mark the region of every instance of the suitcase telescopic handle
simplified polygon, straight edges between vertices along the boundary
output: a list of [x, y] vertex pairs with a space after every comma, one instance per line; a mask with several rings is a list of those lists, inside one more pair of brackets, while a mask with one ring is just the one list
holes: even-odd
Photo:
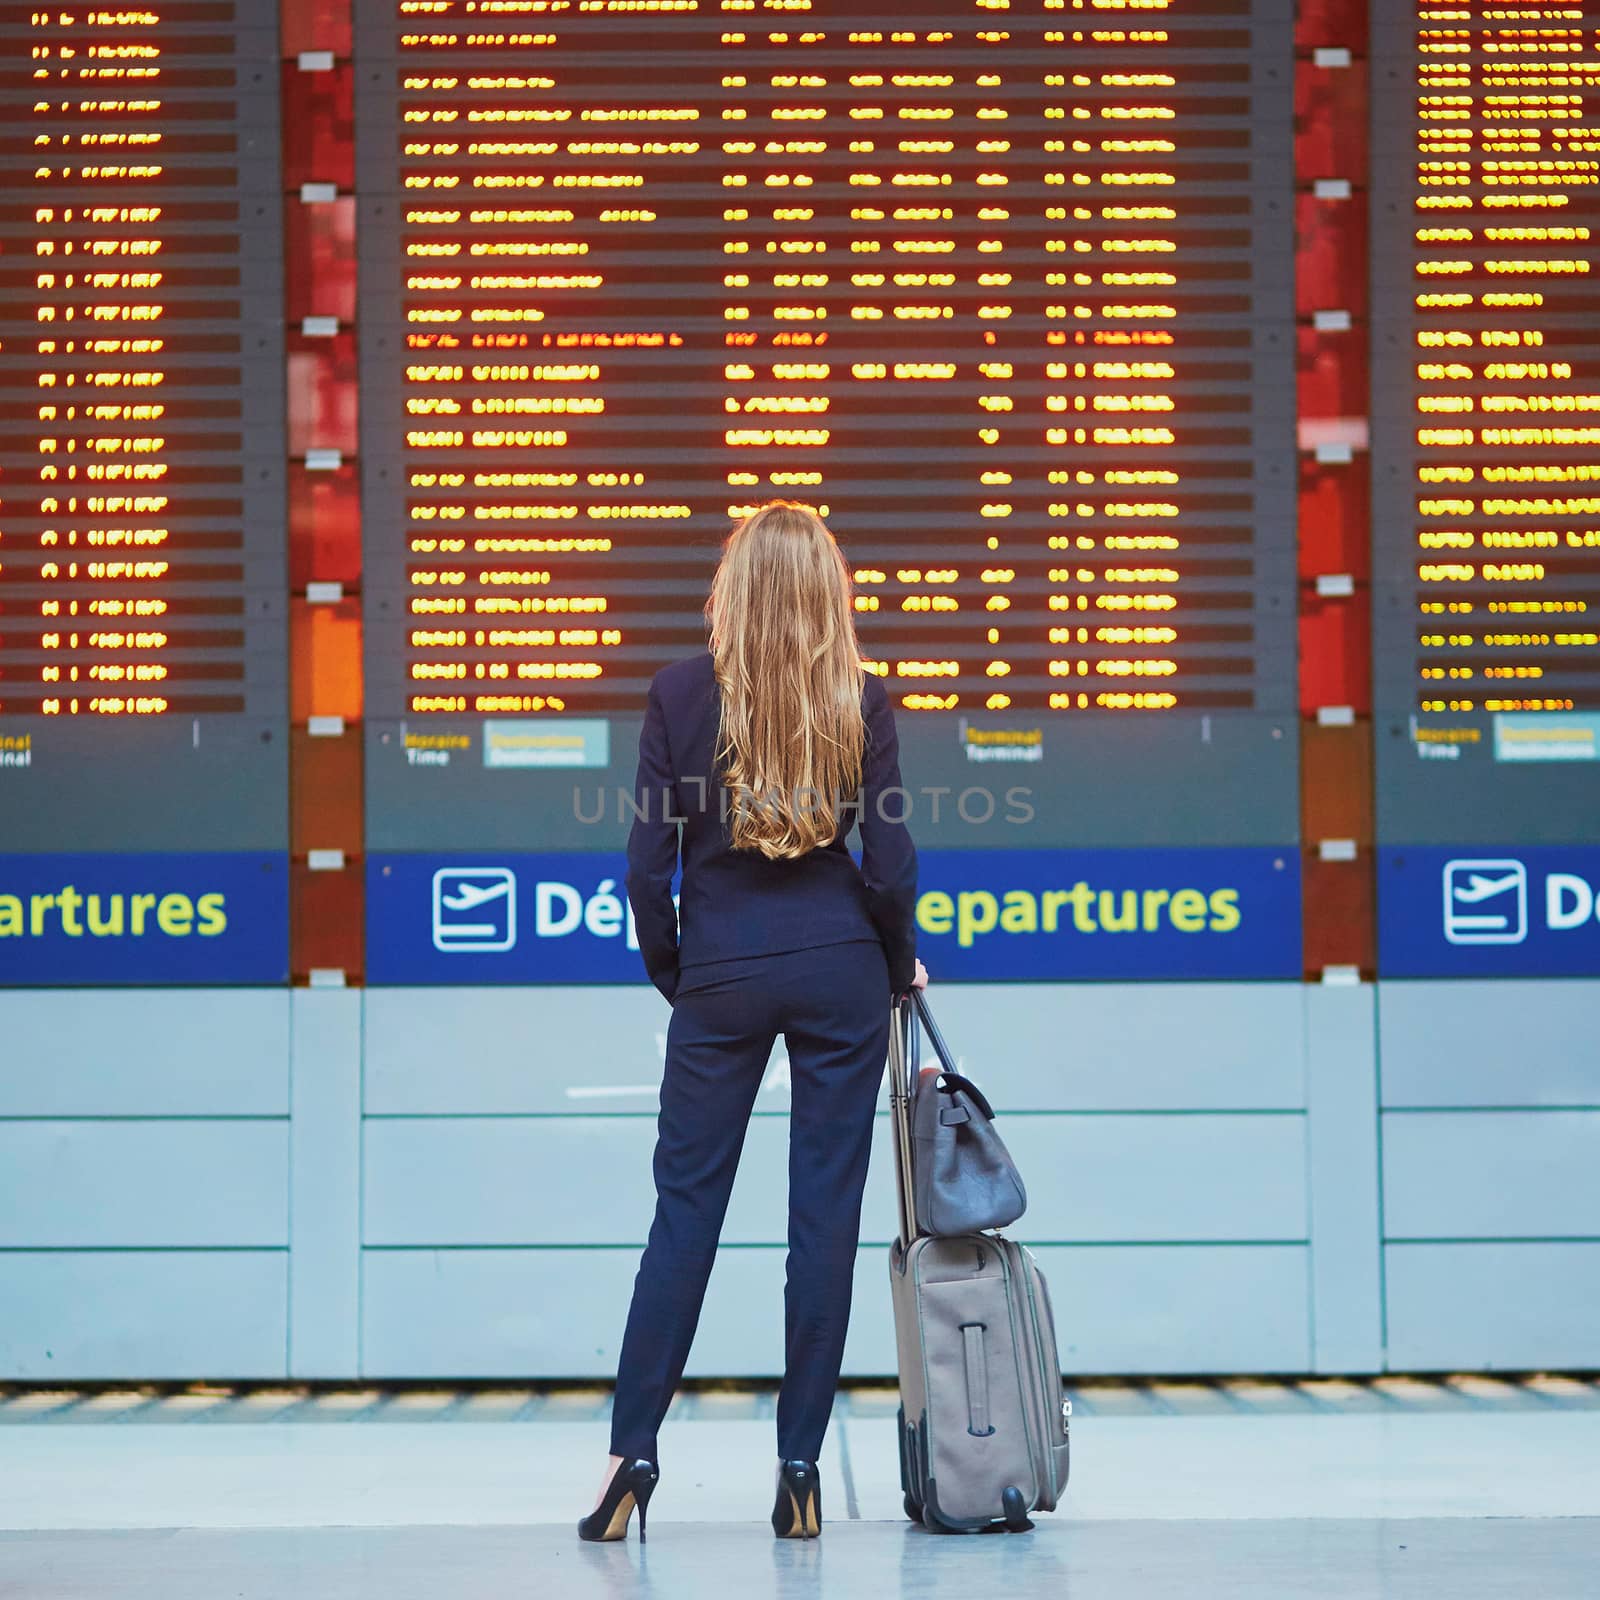
[[897, 996], [891, 1011], [888, 1068], [891, 1127], [896, 1166], [896, 1184], [899, 1207], [899, 1236], [902, 1252], [916, 1237], [910, 1120], [910, 1097], [915, 1085], [917, 1019], [908, 995]]
[[993, 1118], [986, 1099], [957, 1072], [956, 1063], [937, 1026], [921, 989], [911, 989], [895, 997], [891, 1012], [889, 1064], [891, 1126], [895, 1154], [900, 1236], [902, 1250], [918, 1236], [915, 1217], [914, 1152], [911, 1130], [911, 1106], [917, 1090], [921, 1064], [921, 1036], [925, 1032], [942, 1072], [971, 1090], [986, 1114]]
[[[907, 1246], [918, 1236], [915, 1217], [914, 1150], [911, 1129], [911, 1106], [917, 1090], [921, 1064], [921, 1036], [925, 1032], [942, 1071], [966, 1084], [937, 1026], [922, 991], [914, 988], [896, 997], [891, 1012], [889, 1063], [891, 1125], [895, 1152], [901, 1247]], [[986, 1114], [992, 1117], [987, 1102], [973, 1089]]]

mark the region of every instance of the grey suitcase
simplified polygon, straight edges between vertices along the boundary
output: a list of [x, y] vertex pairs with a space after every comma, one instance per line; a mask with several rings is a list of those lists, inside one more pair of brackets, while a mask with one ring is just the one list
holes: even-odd
[[[1044, 1276], [1026, 1248], [993, 1232], [918, 1238], [914, 1218], [910, 1101], [914, 1089], [916, 1012], [909, 997], [897, 999], [889, 1037], [890, 1110], [900, 1211], [899, 1236], [889, 1253], [900, 1384], [900, 1464], [906, 1514], [933, 1531], [958, 1532], [1030, 1528], [1029, 1511], [1054, 1511], [1068, 1478], [1070, 1402], [1064, 1397], [1050, 1300]], [[933, 1041], [942, 1058], [946, 1053], [935, 1032]]]

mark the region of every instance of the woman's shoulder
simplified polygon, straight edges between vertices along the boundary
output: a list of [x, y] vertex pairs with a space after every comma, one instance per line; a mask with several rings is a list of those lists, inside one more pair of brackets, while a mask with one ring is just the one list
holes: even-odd
[[652, 689], [660, 695], [675, 698], [687, 692], [703, 689], [706, 684], [716, 682], [713, 659], [709, 651], [702, 651], [695, 655], [679, 659], [659, 669], [652, 680]]

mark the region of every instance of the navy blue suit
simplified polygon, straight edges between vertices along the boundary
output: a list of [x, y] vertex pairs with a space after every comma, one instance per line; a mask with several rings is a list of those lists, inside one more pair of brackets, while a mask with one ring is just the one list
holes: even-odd
[[[890, 995], [908, 986], [914, 973], [916, 856], [906, 829], [892, 709], [882, 683], [869, 676], [862, 701], [867, 734], [862, 790], [853, 818], [863, 842], [859, 869], [844, 836], [796, 860], [775, 862], [729, 845], [726, 792], [715, 769], [720, 694], [709, 653], [665, 667], [653, 680], [641, 739], [627, 884], [646, 970], [672, 1004], [654, 1164], [658, 1203], [635, 1285], [620, 1357], [612, 1426], [613, 1454], [657, 1460], [657, 1433], [688, 1357], [749, 1119], [776, 1037], [786, 1038], [791, 1084], [785, 1373], [777, 1408], [780, 1458], [817, 1460], [842, 1362], [873, 1118], [885, 1063]], [[681, 918], [672, 905], [671, 882], [681, 859]]]
[[[707, 652], [663, 668], [652, 681], [640, 744], [633, 825], [628, 846], [627, 886], [647, 973], [669, 1000], [682, 968], [701, 963], [877, 938], [884, 944], [893, 987], [908, 988], [914, 970], [916, 854], [902, 820], [910, 805], [901, 788], [894, 714], [881, 680], [869, 675], [862, 700], [867, 736], [860, 803], [853, 809], [863, 851], [859, 870], [848, 852], [845, 827], [833, 842], [795, 861], [771, 861], [755, 852], [730, 848], [725, 821], [729, 801], [714, 766], [720, 699], [711, 656]], [[670, 886], [681, 855], [682, 877], [679, 913], [674, 912]]]

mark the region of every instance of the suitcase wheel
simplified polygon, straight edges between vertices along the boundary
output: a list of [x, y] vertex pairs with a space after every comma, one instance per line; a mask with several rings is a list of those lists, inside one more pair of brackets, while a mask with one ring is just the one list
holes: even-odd
[[1002, 1493], [1002, 1505], [1005, 1526], [1012, 1532], [1023, 1532], [1032, 1530], [1034, 1525], [1027, 1515], [1027, 1506], [1020, 1489], [1015, 1486], [1007, 1486]]
[[905, 1514], [911, 1522], [920, 1524], [923, 1520], [923, 1508], [908, 1491], [904, 1496], [903, 1506]]

